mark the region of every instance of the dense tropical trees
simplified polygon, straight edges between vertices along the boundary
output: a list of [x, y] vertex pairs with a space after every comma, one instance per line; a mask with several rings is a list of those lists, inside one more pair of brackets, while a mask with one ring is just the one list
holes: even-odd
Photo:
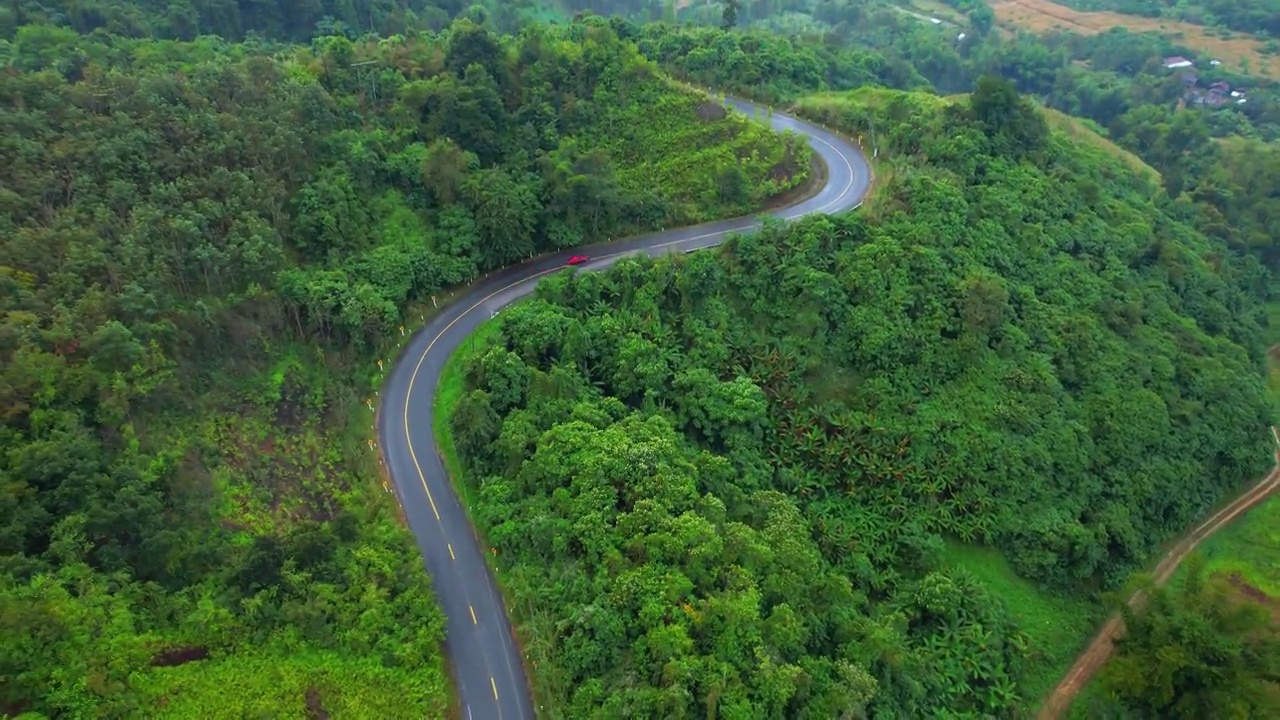
[[492, 540], [537, 665], [540, 690], [569, 717], [584, 714], [915, 717], [1004, 715], [1026, 706], [1020, 684], [1037, 649], [981, 581], [941, 561], [948, 542], [999, 547], [1019, 572], [1063, 593], [1113, 586], [1219, 496], [1269, 464], [1256, 300], [1247, 292], [1248, 265], [1149, 202], [1149, 185], [1112, 158], [1075, 147], [1005, 83], [990, 78], [965, 103], [884, 91], [821, 99], [800, 107], [855, 134], [872, 120], [885, 129], [896, 172], [867, 216], [813, 219], [734, 240], [724, 251], [656, 261], [626, 260], [605, 274], [558, 275], [500, 317], [497, 342], [473, 358], [451, 422], [477, 494], [477, 518]]
[[[215, 37], [177, 44], [23, 24], [4, 45], [0, 116], [0, 597], [0, 712], [65, 717], [288, 717], [316, 711], [356, 717], [445, 714], [447, 683], [439, 650], [444, 628], [417, 555], [375, 476], [355, 415], [370, 393], [364, 369], [417, 300], [529, 254], [635, 230], [743, 212], [805, 180], [811, 160], [807, 148], [672, 84], [600, 22], [504, 37], [465, 19], [446, 32], [354, 41], [340, 34], [272, 54], [263, 44], [232, 44]], [[731, 166], [740, 178], [728, 194], [721, 179]], [[499, 395], [504, 413], [520, 396]], [[489, 430], [481, 407], [474, 433]]]

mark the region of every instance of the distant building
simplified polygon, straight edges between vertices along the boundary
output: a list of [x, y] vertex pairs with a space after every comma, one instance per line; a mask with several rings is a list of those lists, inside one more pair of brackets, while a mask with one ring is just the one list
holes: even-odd
[[1164, 57], [1163, 66], [1168, 69], [1172, 69], [1191, 67], [1195, 64], [1192, 61], [1180, 56]]
[[1230, 99], [1220, 94], [1213, 92], [1209, 92], [1202, 95], [1198, 95], [1192, 99], [1193, 103], [1206, 106], [1217, 107], [1226, 104]]
[[1210, 61], [1210, 65], [1213, 66], [1217, 66], [1221, 65], [1221, 61], [1215, 59]]

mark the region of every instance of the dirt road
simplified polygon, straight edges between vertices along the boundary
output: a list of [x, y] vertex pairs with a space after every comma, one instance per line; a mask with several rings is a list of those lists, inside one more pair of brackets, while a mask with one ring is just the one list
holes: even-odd
[[[1278, 453], [1276, 467], [1261, 481], [1185, 535], [1162, 559], [1153, 572], [1154, 583], [1158, 586], [1165, 584], [1183, 560], [1204, 540], [1271, 494], [1280, 484], [1280, 453]], [[1099, 633], [1080, 656], [1061, 682], [1047, 698], [1038, 715], [1039, 720], [1056, 720], [1067, 710], [1075, 696], [1088, 682], [1109, 657], [1113, 649], [1113, 642], [1123, 631], [1123, 622], [1120, 613], [1116, 613], [1108, 620]], [[1139, 590], [1130, 597], [1127, 604], [1133, 608], [1140, 607], [1146, 597], [1145, 591]]]

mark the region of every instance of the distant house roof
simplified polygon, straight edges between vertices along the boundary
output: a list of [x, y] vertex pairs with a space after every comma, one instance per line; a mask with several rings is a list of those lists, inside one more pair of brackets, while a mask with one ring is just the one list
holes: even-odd
[[1210, 85], [1210, 89], [1222, 92], [1227, 92], [1230, 88], [1229, 84], [1224, 81], [1219, 81]]
[[1210, 63], [1212, 66], [1216, 66], [1221, 65], [1221, 61], [1214, 59], [1216, 60], [1211, 60]]
[[1165, 57], [1163, 62], [1164, 68], [1175, 68], [1190, 67], [1194, 64], [1192, 61], [1180, 56]]

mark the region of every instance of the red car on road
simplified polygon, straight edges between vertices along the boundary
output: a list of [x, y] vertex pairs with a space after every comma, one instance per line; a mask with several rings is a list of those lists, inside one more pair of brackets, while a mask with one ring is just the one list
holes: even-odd
[[578, 265], [588, 260], [590, 256], [580, 255], [574, 255], [568, 260], [567, 264], [572, 266], [573, 265]]

